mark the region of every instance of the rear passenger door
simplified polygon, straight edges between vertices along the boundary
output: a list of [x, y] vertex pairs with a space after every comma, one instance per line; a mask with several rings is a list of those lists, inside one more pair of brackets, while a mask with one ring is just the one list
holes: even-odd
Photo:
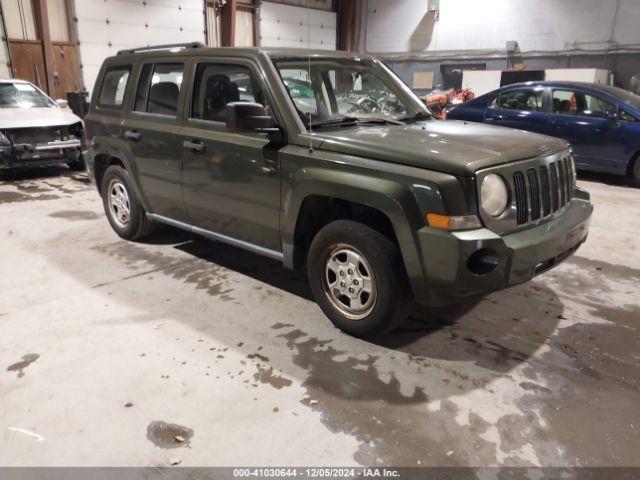
[[191, 223], [202, 229], [256, 245], [277, 252], [281, 251], [279, 228], [280, 190], [280, 168], [278, 160], [279, 145], [273, 143], [263, 133], [232, 132], [226, 129], [225, 116], [227, 103], [238, 101], [256, 102], [267, 106], [271, 103], [256, 66], [252, 62], [225, 60], [201, 59], [192, 66], [187, 118], [184, 125], [180, 145], [183, 168], [182, 174], [184, 200]]
[[185, 211], [182, 199], [179, 140], [178, 132], [180, 125], [182, 99], [184, 95], [183, 80], [185, 63], [174, 60], [168, 61], [143, 62], [138, 70], [137, 84], [130, 111], [123, 124], [123, 135], [130, 148], [135, 161], [136, 173], [142, 188], [142, 192], [152, 213], [180, 221], [185, 220]]
[[544, 92], [544, 87], [536, 87], [534, 88], [523, 88], [505, 91], [500, 93], [489, 106], [486, 110], [484, 123], [488, 123], [501, 126], [521, 129], [538, 133], [543, 133], [545, 129], [546, 115], [543, 108]]

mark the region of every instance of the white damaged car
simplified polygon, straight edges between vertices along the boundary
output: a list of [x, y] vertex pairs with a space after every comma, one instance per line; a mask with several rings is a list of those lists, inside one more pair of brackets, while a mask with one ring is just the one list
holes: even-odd
[[66, 107], [66, 101], [55, 102], [41, 90], [29, 82], [16, 79], [0, 80], [0, 170], [13, 168], [66, 163], [74, 170], [80, 170], [84, 168], [83, 148], [85, 143], [83, 122]]

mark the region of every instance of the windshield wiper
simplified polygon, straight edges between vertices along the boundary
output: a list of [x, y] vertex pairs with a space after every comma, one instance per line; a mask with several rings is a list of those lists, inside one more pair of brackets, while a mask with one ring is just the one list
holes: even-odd
[[403, 125], [403, 121], [389, 119], [380, 117], [364, 117], [360, 118], [352, 116], [345, 116], [337, 119], [329, 119], [316, 122], [311, 122], [310, 127], [315, 128], [326, 126], [336, 126], [364, 124], [384, 124]]
[[423, 111], [419, 111], [414, 114], [414, 115], [398, 119], [404, 122], [411, 121], [416, 121], [429, 119], [433, 118], [433, 115], [427, 112]]

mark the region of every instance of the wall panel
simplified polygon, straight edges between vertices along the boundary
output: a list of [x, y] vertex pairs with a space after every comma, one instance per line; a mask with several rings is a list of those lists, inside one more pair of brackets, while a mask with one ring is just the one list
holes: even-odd
[[460, 0], [440, 0], [440, 12], [438, 22], [427, 10], [428, 2], [424, 0], [367, 0], [367, 50], [371, 52], [405, 52], [492, 49], [504, 50], [508, 40], [517, 40], [522, 51], [539, 50], [557, 50], [605, 48], [615, 42], [622, 44], [638, 44], [637, 26], [640, 22], [640, 2], [636, 0], [561, 0], [487, 0], [480, 1]]
[[335, 50], [337, 41], [337, 16], [335, 12], [286, 5], [270, 2], [262, 2], [260, 10], [260, 46], [307, 48]]
[[105, 58], [116, 53], [121, 49], [132, 48], [165, 43], [179, 43], [205, 40], [204, 5], [203, 0], [149, 0], [145, 2], [132, 0], [75, 0], [75, 7], [84, 82], [87, 88], [91, 92], [100, 66]]

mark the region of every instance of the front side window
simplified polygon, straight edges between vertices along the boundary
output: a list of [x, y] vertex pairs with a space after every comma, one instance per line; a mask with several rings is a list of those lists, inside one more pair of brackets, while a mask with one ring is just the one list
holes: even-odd
[[130, 67], [118, 67], [109, 70], [105, 73], [100, 90], [98, 101], [99, 106], [110, 108], [121, 108], [123, 101], [130, 72]]
[[141, 71], [135, 98], [134, 110], [141, 112], [145, 112], [164, 115], [176, 116], [178, 108], [178, 101], [180, 90], [183, 81], [184, 63], [160, 63], [156, 64], [144, 64]]
[[520, 89], [502, 93], [496, 99], [492, 105], [492, 108], [523, 111], [529, 111], [533, 112], [542, 111], [544, 90], [540, 89]]
[[616, 112], [617, 108], [610, 103], [598, 97], [580, 92], [568, 90], [554, 90], [552, 99], [553, 103], [553, 112], [560, 115], [571, 115], [606, 118], [608, 112]]
[[259, 103], [265, 106], [266, 102], [264, 95], [251, 71], [248, 67], [240, 65], [202, 63], [198, 65], [195, 78], [190, 118], [221, 122], [225, 121], [226, 107], [228, 103], [240, 101]]
[[393, 121], [404, 120], [417, 114], [425, 116], [431, 115], [425, 105], [394, 75], [376, 60], [355, 58], [343, 59], [321, 58], [274, 58], [274, 63], [300, 117], [305, 125], [324, 124], [347, 117], [366, 120], [373, 119]]

